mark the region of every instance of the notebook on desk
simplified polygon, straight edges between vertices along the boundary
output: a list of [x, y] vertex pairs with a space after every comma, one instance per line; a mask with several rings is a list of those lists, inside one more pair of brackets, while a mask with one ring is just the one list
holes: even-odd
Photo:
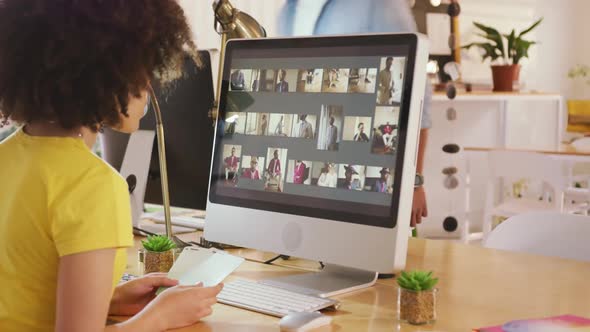
[[530, 331], [541, 332], [567, 332], [571, 331], [580, 332], [585, 331], [590, 332], [590, 319], [580, 317], [571, 315], [561, 315], [563, 316], [558, 316], [539, 319], [517, 320], [506, 323], [500, 326], [497, 326], [474, 329], [473, 332], [526, 332]]

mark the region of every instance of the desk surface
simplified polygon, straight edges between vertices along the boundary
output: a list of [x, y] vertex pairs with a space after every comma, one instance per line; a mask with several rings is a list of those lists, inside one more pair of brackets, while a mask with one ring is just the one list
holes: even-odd
[[[433, 270], [439, 278], [438, 321], [433, 325], [417, 327], [400, 323], [396, 320], [397, 290], [394, 280], [379, 280], [375, 287], [336, 297], [342, 304], [340, 310], [330, 314], [334, 316], [333, 327], [318, 330], [320, 331], [469, 331], [473, 328], [499, 324], [516, 319], [550, 316], [569, 313], [590, 318], [590, 288], [588, 284], [590, 276], [590, 264], [567, 260], [492, 250], [445, 241], [410, 239], [408, 254], [407, 269]], [[278, 318], [218, 304], [214, 308], [214, 314], [198, 324], [180, 331], [278, 331]], [[237, 277], [256, 280], [301, 272], [293, 267], [313, 269], [318, 267], [317, 263], [298, 259], [281, 262], [277, 261], [280, 265], [264, 265], [256, 262], [271, 258], [274, 254], [242, 249], [232, 251], [249, 259], [229, 279]], [[129, 249], [128, 272], [137, 273], [137, 249], [140, 244], [136, 237], [136, 248]], [[196, 240], [199, 234], [193, 233], [180, 236], [185, 240]]]
[[556, 155], [573, 156], [590, 156], [590, 152], [577, 150], [570, 144], [564, 144], [559, 145], [561, 146], [557, 149], [521, 149], [501, 147], [465, 147], [463, 151], [472, 152], [479, 152], [502, 151], [527, 152], [539, 153], [546, 154]]

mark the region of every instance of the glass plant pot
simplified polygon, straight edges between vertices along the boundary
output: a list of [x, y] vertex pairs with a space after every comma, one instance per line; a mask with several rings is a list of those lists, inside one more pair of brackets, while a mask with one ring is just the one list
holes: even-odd
[[171, 268], [174, 262], [175, 258], [175, 248], [164, 252], [155, 252], [141, 249], [139, 255], [140, 261], [142, 268], [143, 275], [155, 272], [162, 272], [167, 273]]
[[434, 289], [429, 291], [415, 291], [404, 289], [398, 286], [398, 307], [397, 305], [398, 320], [415, 325], [419, 325], [432, 323], [436, 321], [436, 298], [438, 289]]

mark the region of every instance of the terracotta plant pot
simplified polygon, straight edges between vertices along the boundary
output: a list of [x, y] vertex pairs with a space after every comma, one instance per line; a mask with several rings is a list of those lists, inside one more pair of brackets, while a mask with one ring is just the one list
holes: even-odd
[[491, 66], [492, 70], [493, 82], [493, 91], [498, 92], [510, 92], [514, 91], [514, 85], [518, 82], [520, 70], [520, 65], [516, 64], [517, 65], [495, 65]]
[[403, 322], [406, 322], [413, 325], [419, 325], [432, 323], [436, 321], [436, 302], [437, 288], [429, 291], [414, 291], [401, 288], [398, 288], [398, 319]]

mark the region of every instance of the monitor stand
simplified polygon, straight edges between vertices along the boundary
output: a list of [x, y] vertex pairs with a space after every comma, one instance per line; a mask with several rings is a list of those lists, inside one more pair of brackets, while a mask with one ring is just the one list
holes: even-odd
[[298, 293], [323, 297], [329, 297], [361, 289], [370, 287], [375, 284], [378, 277], [378, 273], [336, 265], [330, 265], [326, 264], [322, 270], [318, 272], [299, 274], [263, 280], [259, 283], [285, 289]]

